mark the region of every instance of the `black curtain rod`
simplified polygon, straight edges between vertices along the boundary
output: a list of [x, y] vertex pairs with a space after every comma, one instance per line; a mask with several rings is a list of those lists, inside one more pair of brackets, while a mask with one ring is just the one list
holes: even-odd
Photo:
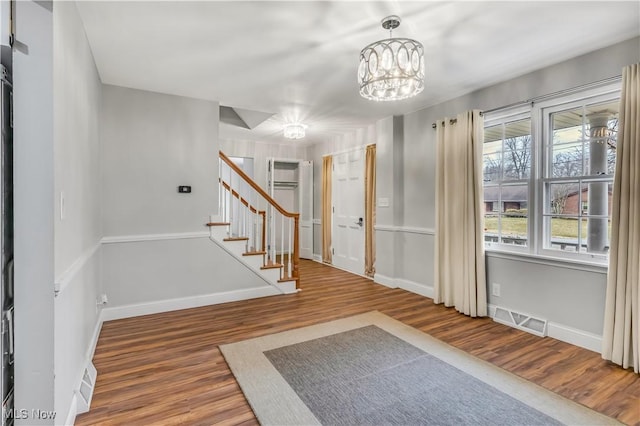
[[[449, 122], [450, 125], [453, 124], [457, 123], [457, 119], [450, 119]], [[433, 129], [436, 129], [437, 125], [436, 123], [433, 123], [432, 126]], [[481, 111], [480, 114], [482, 116], [485, 114]], [[444, 119], [442, 122], [444, 126]]]
[[[450, 126], [452, 124], [455, 124], [457, 121], [457, 119], [450, 119], [449, 122]], [[437, 127], [437, 123], [433, 123], [432, 126], [433, 129], [436, 129]], [[445, 121], [443, 119], [442, 123], [444, 126]]]
[[[621, 76], [619, 75], [595, 82], [554, 92], [549, 94], [531, 98], [527, 100], [514, 103], [500, 107], [495, 108], [481, 112], [481, 116], [484, 113], [488, 113], [505, 109], [521, 105], [529, 104], [533, 105], [538, 102], [586, 90], [603, 86], [621, 81]], [[450, 119], [450, 124], [453, 124], [458, 120], [454, 119]], [[437, 125], [433, 123], [431, 128], [436, 129]]]

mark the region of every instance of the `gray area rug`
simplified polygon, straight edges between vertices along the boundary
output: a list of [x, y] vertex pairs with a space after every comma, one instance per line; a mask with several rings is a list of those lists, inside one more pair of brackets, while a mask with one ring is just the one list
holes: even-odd
[[220, 346], [222, 352], [260, 423], [264, 425], [392, 425], [540, 425], [563, 424], [606, 425], [621, 424], [614, 420], [564, 398], [446, 344], [379, 312], [375, 311], [356, 316]]
[[276, 368], [321, 423], [327, 425], [540, 425], [560, 425], [558, 421], [415, 347], [375, 326], [371, 325], [325, 337], [268, 351], [264, 354]]

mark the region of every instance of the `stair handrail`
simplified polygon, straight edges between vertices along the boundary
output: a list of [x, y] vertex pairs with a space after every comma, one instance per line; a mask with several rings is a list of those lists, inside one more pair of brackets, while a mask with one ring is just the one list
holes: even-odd
[[[222, 185], [227, 190], [253, 213], [255, 213], [261, 216], [263, 223], [266, 223], [266, 210], [259, 210], [248, 202], [245, 198], [241, 197], [239, 193], [231, 188], [229, 184], [220, 178], [219, 181]], [[265, 251], [266, 247], [266, 239], [265, 228], [263, 225], [261, 236], [261, 251]]]
[[221, 151], [219, 151], [220, 158], [247, 183], [255, 190], [282, 214], [286, 217], [292, 218], [299, 217], [300, 213], [295, 213], [289, 212], [280, 206], [276, 200], [275, 200], [265, 191], [256, 183], [241, 169], [232, 161]]
[[[299, 223], [300, 213], [294, 213], [286, 210], [250, 177], [241, 169], [227, 156], [221, 151], [219, 151], [219, 157], [225, 163], [239, 176], [283, 216], [294, 219], [293, 232], [293, 263], [290, 273], [292, 278], [296, 279], [296, 287], [299, 288]], [[225, 189], [231, 189], [229, 188], [225, 187]]]

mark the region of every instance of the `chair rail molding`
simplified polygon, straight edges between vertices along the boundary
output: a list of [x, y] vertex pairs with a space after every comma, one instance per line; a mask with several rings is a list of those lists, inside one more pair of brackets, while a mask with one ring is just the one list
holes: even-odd
[[435, 229], [431, 228], [418, 227], [408, 226], [399, 226], [391, 225], [377, 224], [373, 227], [376, 231], [387, 232], [394, 232], [409, 233], [435, 236]]
[[102, 244], [108, 244], [149, 241], [168, 240], [186, 239], [209, 238], [209, 231], [199, 231], [197, 232], [173, 233], [151, 234], [116, 236], [103, 237], [101, 241]]
[[101, 241], [98, 241], [97, 243], [83, 252], [59, 277], [57, 277], [54, 283], [54, 293], [56, 297], [71, 283], [76, 276], [84, 267], [89, 260], [94, 256], [101, 246]]

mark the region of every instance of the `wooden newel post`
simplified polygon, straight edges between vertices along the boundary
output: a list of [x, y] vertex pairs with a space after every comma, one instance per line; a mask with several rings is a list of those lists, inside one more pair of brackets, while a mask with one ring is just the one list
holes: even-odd
[[294, 244], [293, 257], [292, 276], [296, 281], [296, 289], [300, 288], [299, 265], [299, 213], [294, 215]]

